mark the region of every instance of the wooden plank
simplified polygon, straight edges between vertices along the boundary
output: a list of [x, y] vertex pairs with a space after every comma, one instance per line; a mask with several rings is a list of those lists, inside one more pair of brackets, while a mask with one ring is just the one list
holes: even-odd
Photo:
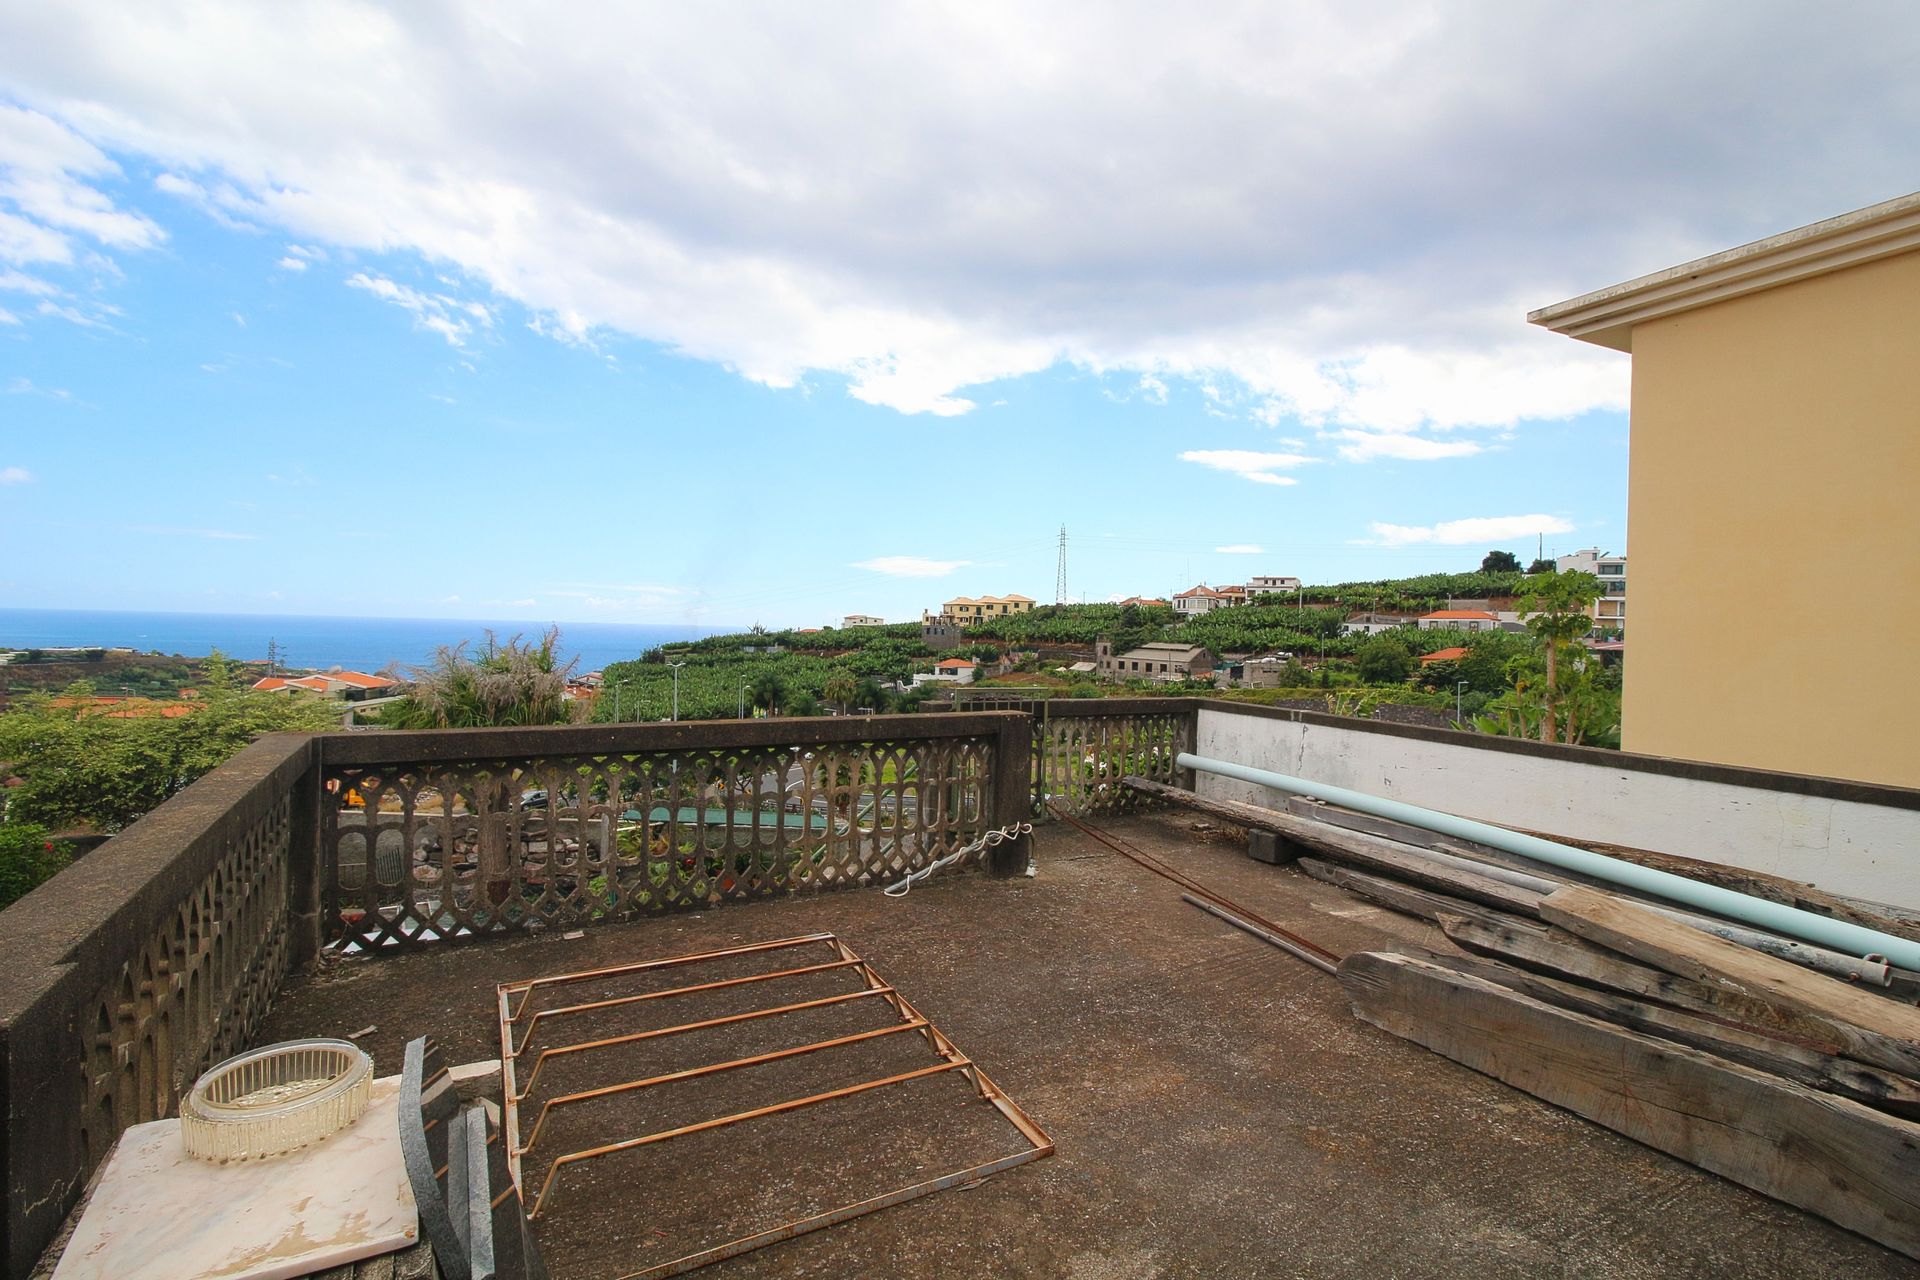
[[1491, 929], [1528, 926], [1545, 933], [1544, 928], [1524, 919], [1451, 897], [1313, 858], [1301, 857], [1296, 864], [1301, 871], [1313, 878], [1344, 889], [1405, 914], [1437, 923], [1445, 916], [1450, 915], [1475, 921]]
[[1695, 1048], [1911, 1119], [1920, 1118], [1920, 1083], [1881, 1069], [1794, 1044], [1713, 1017], [1671, 1009], [1658, 1004], [1550, 978], [1479, 956], [1422, 955], [1418, 958], [1501, 985], [1548, 1003]]
[[1920, 1010], [1671, 921], [1626, 901], [1583, 888], [1569, 887], [1547, 897], [1540, 910], [1545, 918], [1579, 936], [1705, 986], [1738, 992], [1830, 1027], [1849, 1056], [1910, 1076], [1920, 1075]]
[[1486, 906], [1522, 915], [1534, 916], [1544, 895], [1428, 861], [1395, 842], [1261, 807], [1199, 797], [1195, 793], [1129, 775], [1124, 781], [1131, 788], [1241, 824], [1271, 831], [1313, 848], [1331, 858]]
[[1825, 1024], [1738, 991], [1705, 985], [1630, 960], [1558, 929], [1495, 927], [1471, 917], [1444, 917], [1438, 922], [1448, 939], [1468, 951], [1667, 1004], [1681, 1009], [1724, 1019], [1742, 1027], [1823, 1052], [1839, 1053], [1844, 1042]]
[[1717, 1057], [1560, 1009], [1483, 979], [1404, 956], [1360, 952], [1343, 962], [1339, 973], [1357, 1017], [1654, 1148], [1839, 1224], [1911, 1257], [1920, 1258], [1920, 1126]]

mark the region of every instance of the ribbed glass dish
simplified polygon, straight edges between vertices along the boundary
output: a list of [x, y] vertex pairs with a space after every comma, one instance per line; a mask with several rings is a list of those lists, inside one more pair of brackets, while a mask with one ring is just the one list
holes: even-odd
[[371, 1094], [372, 1060], [351, 1042], [328, 1039], [307, 1039], [280, 1043], [237, 1055], [213, 1067], [196, 1082], [180, 1107], [182, 1138], [187, 1153], [194, 1158], [223, 1163], [271, 1158], [310, 1145], [354, 1123], [365, 1111]]

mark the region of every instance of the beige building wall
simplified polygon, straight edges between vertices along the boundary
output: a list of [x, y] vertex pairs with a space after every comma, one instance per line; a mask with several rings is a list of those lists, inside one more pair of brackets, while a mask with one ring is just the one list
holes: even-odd
[[1920, 251], [1907, 253], [1634, 324], [1629, 509], [1634, 605], [1623, 709], [1623, 747], [1629, 751], [1908, 786], [1920, 786]]

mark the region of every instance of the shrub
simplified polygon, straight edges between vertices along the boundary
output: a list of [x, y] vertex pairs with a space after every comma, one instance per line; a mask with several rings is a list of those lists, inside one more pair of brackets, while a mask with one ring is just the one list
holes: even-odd
[[35, 823], [0, 824], [0, 909], [9, 905], [71, 863], [71, 857], [60, 845], [48, 838], [47, 830]]

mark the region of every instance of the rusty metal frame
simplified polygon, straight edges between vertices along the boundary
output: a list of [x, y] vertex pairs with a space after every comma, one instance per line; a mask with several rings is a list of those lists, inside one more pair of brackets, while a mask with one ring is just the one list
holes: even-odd
[[[516, 1193], [527, 1199], [520, 1158], [535, 1147], [554, 1108], [867, 1042], [905, 1032], [920, 1033], [939, 1060], [932, 1065], [682, 1126], [613, 1141], [555, 1157], [533, 1199], [530, 1221], [547, 1209], [564, 1166], [921, 1079], [958, 1071], [1030, 1144], [1026, 1150], [708, 1248], [622, 1277], [626, 1280], [671, 1276], [985, 1176], [1054, 1153], [1054, 1142], [925, 1016], [833, 933], [818, 933], [743, 946], [499, 985], [497, 995], [503, 1083], [505, 1149]], [[885, 1001], [900, 1021], [879, 1028], [573, 1092], [543, 1101], [526, 1140], [521, 1142], [521, 1104], [529, 1098], [542, 1068], [550, 1058], [868, 998]], [[519, 1066], [543, 1020], [664, 998], [843, 969], [852, 970], [864, 984], [860, 990], [648, 1030], [541, 1049], [522, 1085]], [[820, 963], [528, 1012], [535, 990], [661, 970], [737, 956], [822, 944], [831, 947], [837, 958]]]

